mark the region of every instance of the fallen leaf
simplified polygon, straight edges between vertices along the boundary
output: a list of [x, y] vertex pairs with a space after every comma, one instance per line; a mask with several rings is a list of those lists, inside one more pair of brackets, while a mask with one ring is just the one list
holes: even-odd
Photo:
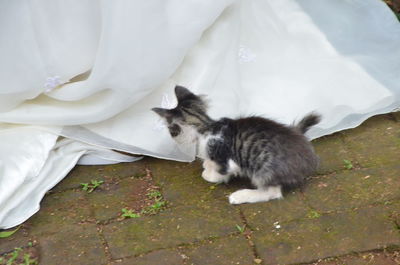
[[319, 182], [318, 187], [323, 188], [321, 187], [326, 187], [329, 185], [325, 183], [320, 183]]
[[257, 264], [261, 264], [262, 260], [257, 258], [258, 259], [254, 259], [254, 262]]
[[9, 237], [19, 230], [20, 227], [19, 227], [14, 230], [10, 231], [6, 231], [0, 232], [0, 238], [5, 238]]

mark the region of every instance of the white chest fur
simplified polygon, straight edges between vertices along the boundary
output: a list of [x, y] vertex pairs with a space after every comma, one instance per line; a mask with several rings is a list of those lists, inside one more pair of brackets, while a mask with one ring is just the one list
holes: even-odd
[[209, 159], [207, 147], [210, 140], [214, 140], [223, 141], [223, 140], [220, 134], [215, 135], [209, 134], [199, 134], [196, 129], [192, 126], [184, 125], [180, 125], [182, 132], [177, 136], [173, 138], [178, 144], [179, 147], [182, 151], [191, 149], [194, 145], [196, 148], [196, 156], [204, 160]]
[[198, 139], [196, 138], [198, 137], [197, 132], [193, 127], [185, 125], [180, 125], [181, 131], [176, 137], [173, 137], [174, 141], [177, 143], [178, 147], [182, 152], [191, 156], [196, 155], [197, 155], [197, 152], [196, 147]]

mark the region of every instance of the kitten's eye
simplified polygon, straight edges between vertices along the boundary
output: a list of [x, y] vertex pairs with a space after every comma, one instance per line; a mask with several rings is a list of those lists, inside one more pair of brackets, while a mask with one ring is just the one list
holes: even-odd
[[179, 135], [181, 131], [181, 129], [179, 125], [175, 124], [172, 124], [168, 126], [169, 131], [172, 137], [175, 137]]

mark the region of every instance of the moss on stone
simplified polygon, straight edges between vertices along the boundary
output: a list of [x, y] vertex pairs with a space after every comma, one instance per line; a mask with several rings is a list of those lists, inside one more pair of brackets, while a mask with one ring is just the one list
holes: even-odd
[[64, 192], [57, 193], [46, 196], [41, 205], [41, 210], [31, 218], [28, 222], [31, 234], [37, 236], [55, 233], [59, 232], [64, 227], [85, 222], [91, 219], [91, 210], [83, 192], [69, 190]]
[[188, 206], [166, 210], [158, 215], [139, 218], [111, 224], [104, 227], [104, 235], [109, 245], [112, 255], [117, 258], [122, 258], [133, 254], [136, 255], [162, 248], [166, 248], [189, 243], [205, 239], [213, 236], [218, 237], [227, 235], [236, 232], [235, 228], [235, 224], [240, 223], [240, 217], [234, 209], [215, 206], [207, 208], [201, 207]]
[[344, 171], [340, 173], [321, 178], [313, 179], [306, 185], [304, 193], [307, 202], [312, 207], [322, 212], [327, 212], [341, 210], [345, 210], [360, 207], [371, 204], [380, 203], [400, 197], [400, 183], [399, 179], [400, 173], [400, 165], [386, 167], [349, 171]]
[[267, 264], [286, 264], [308, 262], [328, 257], [340, 256], [355, 251], [364, 251], [372, 249], [383, 248], [389, 245], [395, 245], [400, 243], [400, 238], [387, 217], [388, 213], [387, 210], [380, 207], [373, 207], [365, 209], [344, 213], [328, 215], [324, 215], [319, 218], [313, 219], [306, 219], [288, 224], [282, 226], [279, 232], [271, 233], [268, 231], [255, 231], [253, 235], [253, 240], [256, 245], [260, 255]]
[[245, 237], [241, 236], [232, 236], [225, 238], [217, 239], [210, 242], [207, 241], [197, 245], [185, 248], [181, 248], [180, 252], [181, 251], [188, 257], [187, 264], [206, 264], [231, 265], [235, 265], [239, 264], [246, 265], [254, 264], [254, 259], [252, 251]]
[[343, 133], [346, 146], [351, 149], [353, 154], [362, 167], [373, 167], [387, 165], [394, 165], [398, 164], [400, 153], [400, 123], [396, 122], [388, 115], [380, 115], [372, 118], [363, 123], [362, 125], [354, 129], [345, 131]]
[[340, 132], [332, 135], [322, 137], [312, 141], [314, 147], [316, 152], [320, 159], [320, 164], [316, 174], [321, 175], [328, 174], [333, 172], [340, 171], [344, 169], [343, 164], [343, 159], [356, 159], [349, 151], [343, 141], [343, 136]]

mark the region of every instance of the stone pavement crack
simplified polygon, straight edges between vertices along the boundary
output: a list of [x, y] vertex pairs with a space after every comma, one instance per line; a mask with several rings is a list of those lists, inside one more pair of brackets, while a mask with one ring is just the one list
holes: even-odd
[[[394, 203], [400, 202], [400, 197], [390, 200], [383, 202], [376, 202], [358, 207], [352, 208], [348, 208], [343, 210], [325, 211], [318, 211], [319, 216], [317, 217], [319, 218], [323, 216], [329, 216], [338, 214], [349, 213], [360, 210], [367, 209], [371, 207], [377, 206], [381, 206], [390, 205]], [[302, 217], [282, 222], [280, 222], [281, 225], [285, 225], [298, 222], [301, 221], [312, 219], [312, 217], [308, 216], [304, 216]], [[400, 233], [400, 226], [397, 225], [397, 221], [393, 220], [394, 223], [399, 231]], [[245, 226], [249, 228], [253, 231], [255, 230], [250, 226], [251, 225]], [[317, 212], [315, 209], [309, 206], [312, 210]], [[392, 220], [390, 217], [388, 218]]]
[[252, 253], [254, 260], [259, 260], [262, 262], [257, 264], [263, 264], [262, 260], [261, 260], [260, 256], [257, 252], [256, 246], [255, 245], [251, 238], [251, 233], [252, 235], [253, 230], [248, 223], [246, 218], [244, 214], [240, 208], [238, 210], [243, 225], [245, 226], [246, 230], [245, 232], [241, 233], [245, 238], [247, 241]]
[[[370, 255], [379, 254], [399, 254], [396, 252], [400, 251], [400, 246], [389, 246], [385, 248], [383, 248], [373, 249], [365, 251], [357, 252], [352, 252], [341, 255], [329, 257], [323, 258], [325, 259], [320, 259], [305, 263], [291, 263], [286, 265], [322, 265], [327, 264], [331, 265], [342, 264], [347, 264], [351, 265], [351, 263], [343, 263], [342, 259], [352, 258], [357, 257], [366, 257]], [[367, 264], [375, 264], [373, 263], [364, 263]], [[339, 263], [332, 263], [336, 261]], [[356, 264], [360, 264], [362, 263], [358, 263]], [[398, 261], [397, 264], [399, 264]], [[381, 264], [383, 263], [378, 263]]]
[[112, 262], [113, 259], [110, 250], [109, 252], [109, 247], [107, 242], [106, 241], [102, 232], [102, 226], [98, 224], [99, 225], [96, 225], [98, 235], [100, 239], [103, 246], [103, 249], [108, 262]]
[[184, 249], [188, 248], [192, 248], [195, 247], [214, 242], [217, 240], [230, 238], [230, 237], [239, 235], [241, 233], [239, 232], [233, 232], [235, 233], [230, 233], [226, 235], [217, 237], [213, 236], [208, 237], [200, 240], [196, 240], [192, 242], [186, 243], [177, 244], [177, 245], [170, 247], [166, 247], [156, 248], [149, 251], [142, 252], [138, 254], [134, 255], [125, 256], [121, 258], [116, 259], [112, 259], [112, 261], [121, 261], [127, 259], [143, 256], [162, 250], [175, 250], [179, 252]]

